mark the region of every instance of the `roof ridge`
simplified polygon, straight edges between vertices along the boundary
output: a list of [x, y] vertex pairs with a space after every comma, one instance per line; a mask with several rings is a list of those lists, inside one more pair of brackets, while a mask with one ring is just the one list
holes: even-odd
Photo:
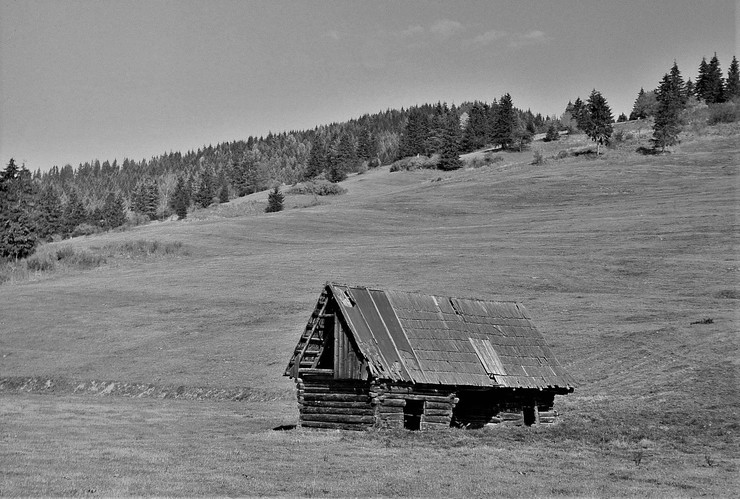
[[327, 281], [325, 285], [340, 286], [344, 287], [361, 288], [371, 291], [405, 293], [405, 294], [451, 299], [475, 301], [489, 303], [508, 303], [520, 305], [523, 303], [515, 300], [497, 299], [484, 299], [477, 297], [472, 297], [449, 295], [416, 291], [417, 292], [401, 290], [392, 288], [384, 288], [357, 284], [353, 284], [336, 281]]

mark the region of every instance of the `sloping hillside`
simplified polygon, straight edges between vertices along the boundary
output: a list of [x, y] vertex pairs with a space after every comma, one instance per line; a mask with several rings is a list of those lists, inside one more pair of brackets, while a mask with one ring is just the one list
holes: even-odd
[[567, 141], [545, 146], [546, 164], [531, 165], [532, 152], [504, 154], [504, 159], [487, 167], [446, 173], [426, 171], [390, 173], [386, 167], [347, 179], [345, 195], [320, 200], [320, 204], [267, 215], [254, 210], [251, 215], [157, 223], [128, 231], [62, 242], [94, 252], [127, 241], [182, 242], [187, 250], [171, 256], [113, 257], [94, 270], [40, 275], [27, 282], [0, 285], [0, 379], [34, 377], [75, 383], [93, 380], [219, 390], [251, 390], [256, 399], [291, 400], [292, 384], [281, 375], [324, 281], [331, 280], [409, 291], [522, 301], [556, 354], [581, 384], [574, 394], [557, 401], [563, 415], [562, 438], [646, 441], [682, 451], [719, 455], [727, 470], [736, 470], [738, 391], [738, 258], [737, 196], [740, 132], [734, 127], [687, 139], [672, 155], [643, 157], [626, 149], [609, 150], [603, 157], [551, 157], [570, 146]]

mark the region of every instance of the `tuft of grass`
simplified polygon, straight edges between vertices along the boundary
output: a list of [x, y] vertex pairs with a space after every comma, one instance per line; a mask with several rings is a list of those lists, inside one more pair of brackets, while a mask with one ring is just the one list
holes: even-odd
[[156, 240], [135, 240], [118, 243], [104, 245], [101, 250], [110, 257], [137, 258], [144, 258], [154, 256], [188, 256], [190, 253], [189, 249], [179, 241], [161, 243]]

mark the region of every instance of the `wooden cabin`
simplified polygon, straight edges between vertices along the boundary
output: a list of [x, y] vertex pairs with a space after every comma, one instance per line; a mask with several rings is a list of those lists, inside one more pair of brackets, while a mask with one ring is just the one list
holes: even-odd
[[481, 427], [488, 424], [525, 425], [553, 423], [557, 417], [553, 407], [554, 397], [572, 392], [576, 383], [556, 359], [521, 304], [425, 295], [327, 283], [285, 371], [296, 382], [300, 425], [305, 427], [351, 429], [382, 427], [422, 430], [454, 426]]

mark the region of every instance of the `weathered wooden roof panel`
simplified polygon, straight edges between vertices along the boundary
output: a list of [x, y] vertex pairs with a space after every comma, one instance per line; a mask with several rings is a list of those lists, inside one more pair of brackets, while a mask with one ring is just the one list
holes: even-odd
[[573, 388], [575, 383], [572, 377], [564, 370], [532, 323], [525, 307], [517, 303], [455, 298], [371, 289], [328, 282], [327, 288], [337, 296], [337, 301], [361, 353], [367, 360], [371, 373], [381, 379], [403, 382], [484, 387], [495, 386], [530, 388]]

